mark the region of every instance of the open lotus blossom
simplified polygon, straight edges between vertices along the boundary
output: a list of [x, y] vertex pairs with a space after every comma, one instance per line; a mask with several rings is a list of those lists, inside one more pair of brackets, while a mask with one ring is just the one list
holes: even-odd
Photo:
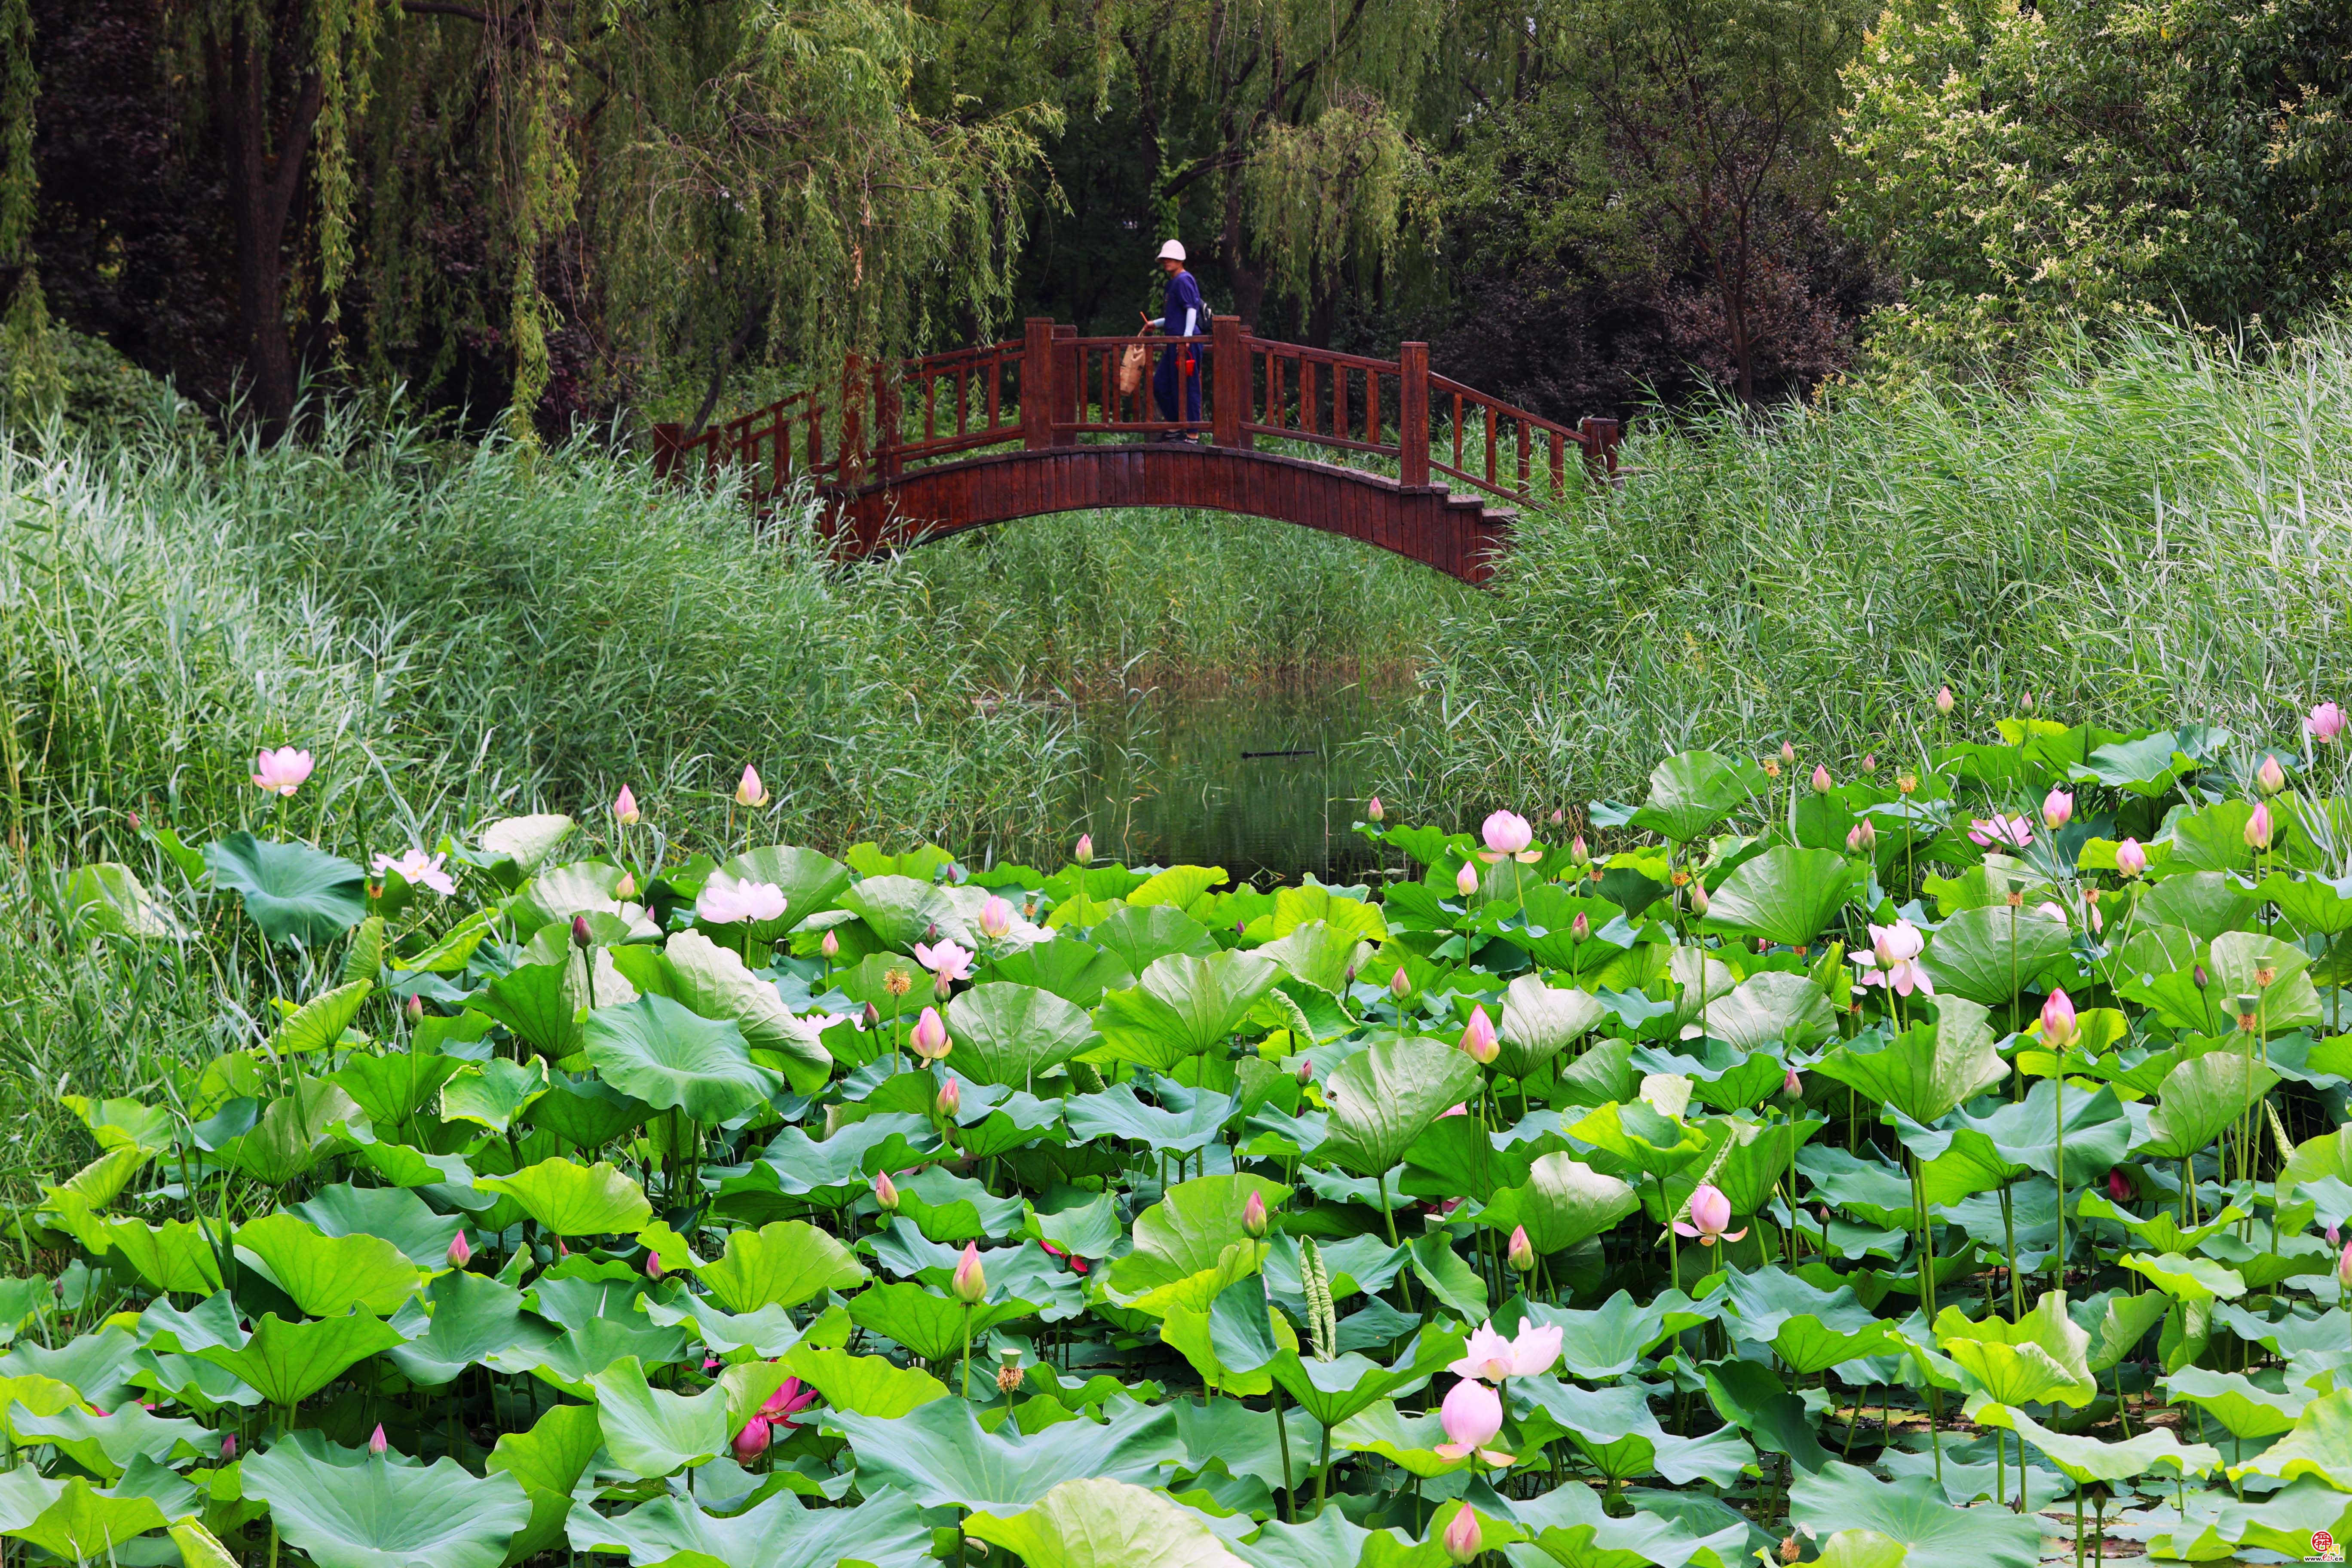
[[740, 1464], [748, 1465], [761, 1456], [770, 1446], [772, 1436], [770, 1422], [760, 1415], [753, 1415], [733, 1437], [730, 1445], [735, 1458]]
[[2312, 708], [2304, 721], [2305, 731], [2315, 742], [2324, 744], [2332, 742], [2341, 735], [2346, 721], [2344, 710], [2334, 700], [2320, 702]]
[[925, 1006], [910, 1035], [909, 1041], [910, 1048], [926, 1061], [935, 1061], [944, 1058], [953, 1047], [943, 1021], [934, 1007]]
[[1925, 934], [1906, 921], [1899, 919], [1889, 926], [1868, 925], [1872, 951], [1857, 958], [1866, 968], [1859, 982], [1864, 985], [1885, 986], [1906, 997], [1915, 992], [1934, 996], [1934, 985], [1917, 960], [1925, 946]]
[[2145, 873], [2149, 862], [2146, 848], [2135, 838], [2126, 838], [2116, 847], [2115, 854], [2116, 864], [2119, 874], [2127, 879], [2137, 879]]
[[1502, 1426], [1503, 1410], [1499, 1395], [1488, 1384], [1473, 1378], [1464, 1378], [1448, 1393], [1440, 1408], [1441, 1426], [1449, 1440], [1433, 1450], [1448, 1459], [1459, 1459], [1475, 1452], [1490, 1465], [1507, 1465], [1516, 1462], [1513, 1456], [1486, 1449], [1484, 1446], [1494, 1439]]
[[974, 953], [951, 941], [943, 939], [932, 944], [916, 943], [913, 951], [917, 962], [940, 980], [952, 981], [970, 979]]
[[1470, 1018], [1460, 1037], [1458, 1047], [1482, 1067], [1490, 1065], [1499, 1054], [1499, 1042], [1494, 1026], [1482, 1004], [1475, 1005]]
[[257, 787], [288, 797], [291, 797], [314, 771], [314, 763], [310, 752], [285, 746], [274, 752], [265, 749], [257, 752], [251, 782]]
[[2018, 847], [2024, 847], [2032, 842], [2032, 826], [2025, 817], [1997, 814], [1990, 819], [1972, 819], [1967, 837], [1972, 843], [1983, 848], [1997, 845]]
[[2256, 772], [2256, 784], [2264, 795], [2276, 795], [2285, 787], [2286, 778], [2284, 770], [2275, 755], [2267, 755]]
[[1458, 895], [1466, 899], [1475, 894], [1479, 888], [1480, 880], [1475, 863], [1465, 860], [1457, 872], [1455, 882]]
[[380, 1422], [375, 1426], [367, 1444], [368, 1452], [373, 1455], [383, 1455], [388, 1450], [388, 1440], [383, 1426]]
[[951, 1276], [951, 1290], [958, 1300], [968, 1305], [977, 1304], [985, 1295], [987, 1288], [983, 1268], [975, 1243], [968, 1242]]
[[1679, 1236], [1699, 1238], [1703, 1246], [1712, 1246], [1717, 1241], [1735, 1242], [1743, 1238], [1748, 1232], [1746, 1227], [1735, 1232], [1726, 1230], [1733, 1215], [1727, 1196], [1711, 1184], [1702, 1183], [1693, 1192], [1687, 1209], [1687, 1220], [1676, 1220], [1673, 1227]]
[[459, 1228], [446, 1250], [446, 1258], [452, 1268], [462, 1270], [467, 1268], [470, 1261], [472, 1251], [464, 1230]]
[[1486, 848], [1479, 854], [1481, 859], [1492, 864], [1507, 857], [1524, 863], [1531, 863], [1540, 858], [1540, 853], [1532, 849], [1533, 828], [1526, 819], [1507, 810], [1498, 810], [1488, 816], [1482, 825], [1481, 835]]
[[788, 1377], [759, 1409], [757, 1417], [789, 1429], [798, 1426], [790, 1418], [814, 1404], [819, 1396], [817, 1390], [796, 1376]]
[[992, 940], [1001, 940], [1012, 931], [1016, 917], [1013, 906], [1001, 896], [992, 895], [982, 906], [977, 921], [981, 932]]
[[444, 868], [447, 858], [445, 853], [428, 855], [422, 847], [410, 849], [397, 858], [386, 854], [378, 854], [372, 859], [372, 869], [380, 879], [389, 872], [396, 872], [409, 885], [424, 887], [443, 897], [452, 896], [456, 890], [455, 880]]
[[1461, 1504], [1443, 1533], [1442, 1543], [1449, 1562], [1457, 1565], [1467, 1565], [1479, 1556], [1483, 1549], [1483, 1538], [1476, 1514], [1467, 1502]]
[[747, 764], [742, 773], [734, 798], [737, 804], [754, 810], [766, 805], [770, 798], [770, 794], [753, 766]]
[[622, 826], [634, 826], [641, 820], [641, 812], [630, 786], [623, 784], [611, 806], [615, 821]]
[[1517, 1272], [1527, 1273], [1534, 1268], [1538, 1260], [1524, 1225], [1515, 1227], [1508, 1243], [1506, 1257], [1507, 1263]]
[[740, 880], [722, 872], [712, 875], [698, 895], [695, 907], [697, 917], [704, 922], [718, 925], [779, 920], [784, 915], [788, 900], [777, 884]]
[[1464, 1357], [1448, 1366], [1455, 1375], [1496, 1384], [1508, 1378], [1542, 1375], [1559, 1360], [1563, 1334], [1560, 1327], [1527, 1324], [1516, 1338], [1507, 1338], [1494, 1330], [1490, 1320], [1473, 1331], [1466, 1343]]
[[2043, 1043], [2054, 1050], [2063, 1051], [2075, 1041], [2080, 1032], [2076, 1010], [2066, 992], [2062, 987], [2052, 991], [2042, 1008], [2039, 1020], [2040, 1035]]
[[2053, 786], [2045, 796], [2041, 807], [2042, 819], [2046, 827], [2053, 831], [2066, 825], [2073, 817], [2074, 810], [2074, 795]]
[[1052, 1241], [1041, 1239], [1039, 1245], [1044, 1251], [1064, 1262], [1073, 1274], [1083, 1276], [1088, 1272], [1090, 1266], [1087, 1259]]
[[2243, 840], [2249, 847], [2261, 851], [2269, 849], [2273, 835], [2273, 823], [2268, 802], [2264, 801], [2256, 805], [2243, 829]]

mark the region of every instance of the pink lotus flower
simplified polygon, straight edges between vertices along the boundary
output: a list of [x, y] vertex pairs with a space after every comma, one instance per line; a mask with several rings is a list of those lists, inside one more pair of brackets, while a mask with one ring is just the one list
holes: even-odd
[[1826, 795], [1833, 787], [1832, 777], [1824, 764], [1817, 764], [1811, 780], [1811, 786], [1815, 793]]
[[1570, 848], [1571, 863], [1580, 868], [1590, 865], [1591, 858], [1589, 847], [1580, 833], [1572, 838]]
[[799, 1425], [790, 1418], [813, 1405], [819, 1396], [817, 1390], [796, 1376], [787, 1378], [763, 1403], [757, 1413], [758, 1418], [789, 1429]]
[[1743, 1238], [1748, 1232], [1746, 1227], [1735, 1232], [1726, 1230], [1733, 1215], [1727, 1197], [1710, 1184], [1701, 1184], [1694, 1191], [1687, 1208], [1688, 1220], [1675, 1220], [1673, 1228], [1679, 1236], [1699, 1238], [1704, 1246], [1713, 1246], [1717, 1241], [1736, 1242]]
[[1314, 1064], [1310, 1058], [1301, 1055], [1297, 1060], [1294, 1069], [1294, 1076], [1299, 1086], [1303, 1088], [1312, 1083], [1314, 1073]]
[[1087, 1259], [1049, 1240], [1040, 1239], [1039, 1244], [1043, 1250], [1064, 1262], [1075, 1275], [1084, 1276], [1088, 1272], [1090, 1265]]
[[2346, 720], [2343, 709], [2334, 700], [2320, 702], [2312, 708], [2304, 721], [2305, 731], [2315, 742], [2326, 744], [2336, 741], [2344, 731]]
[[2061, 1053], [2076, 1040], [2080, 1032], [2076, 1011], [2063, 988], [2053, 989], [2045, 1002], [2040, 1015], [2040, 1035], [2043, 1044]]
[[1082, 834], [1074, 847], [1074, 858], [1080, 863], [1090, 863], [1094, 857], [1094, 847], [1090, 834]]
[[2149, 862], [2146, 848], [2136, 838], [2126, 838], [2118, 845], [2115, 853], [2117, 871], [2126, 879], [2137, 879], [2146, 872]]
[[1245, 1235], [1254, 1239], [1264, 1238], [1269, 1226], [1269, 1217], [1263, 1194], [1254, 1190], [1250, 1194], [1244, 1206], [1243, 1224]]
[[1925, 934], [1906, 921], [1899, 919], [1890, 926], [1868, 925], [1872, 952], [1859, 958], [1866, 972], [1859, 977], [1861, 984], [1888, 987], [1906, 997], [1915, 992], [1934, 996], [1934, 985], [1917, 960], [1925, 946]]
[[645, 1272], [649, 1279], [661, 1279], [665, 1272], [665, 1267], [658, 1252], [648, 1248], [644, 1268]]
[[2339, 1285], [2347, 1289], [2352, 1289], [2352, 1243], [2347, 1243], [2339, 1256], [2336, 1270]]
[[968, 1305], [977, 1304], [986, 1294], [986, 1282], [983, 1268], [975, 1243], [968, 1242], [952, 1274], [951, 1289], [958, 1300]]
[[234, 1461], [237, 1452], [237, 1438], [234, 1431], [223, 1434], [220, 1446], [220, 1457], [224, 1462]]
[[1379, 796], [1375, 795], [1368, 801], [1366, 810], [1368, 819], [1374, 823], [1383, 822], [1385, 816], [1385, 809]]
[[1490, 1320], [1473, 1331], [1465, 1346], [1465, 1356], [1448, 1367], [1456, 1375], [1496, 1384], [1507, 1378], [1541, 1375], [1556, 1363], [1561, 1352], [1562, 1331], [1558, 1326], [1524, 1325], [1516, 1339], [1507, 1339], [1493, 1330]]
[[1571, 941], [1580, 943], [1589, 939], [1591, 935], [1591, 923], [1587, 915], [1580, 910], [1573, 918], [1570, 923]]
[[2276, 795], [2285, 787], [2286, 776], [2275, 755], [2266, 755], [2255, 774], [2258, 786], [2264, 795]]
[[2074, 810], [2074, 795], [2053, 786], [2046, 795], [2041, 808], [2041, 815], [2045, 827], [2053, 831], [2064, 826], [2072, 819]]
[[1857, 822], [1847, 837], [1846, 845], [1849, 853], [1866, 856], [1874, 853], [1876, 837], [1874, 826], [1868, 818]]
[[372, 1455], [383, 1455], [388, 1450], [388, 1440], [383, 1426], [379, 1423], [375, 1426], [367, 1444], [368, 1452]]
[[1481, 831], [1486, 848], [1479, 858], [1491, 864], [1507, 857], [1524, 863], [1530, 863], [1541, 858], [1539, 853], [1532, 850], [1533, 828], [1526, 819], [1507, 810], [1497, 810], [1484, 821]]
[[778, 920], [784, 915], [788, 900], [777, 884], [740, 880], [723, 872], [714, 872], [700, 890], [695, 907], [698, 918], [706, 923], [720, 925]]
[[954, 1120], [960, 1110], [960, 1087], [957, 1079], [950, 1076], [939, 1090], [935, 1100], [935, 1109], [939, 1116], [945, 1120]]
[[950, 982], [971, 978], [973, 953], [950, 940], [943, 939], [934, 944], [916, 943], [913, 951], [917, 962], [933, 973], [936, 979]]
[[632, 790], [625, 784], [620, 789], [611, 807], [617, 823], [622, 826], [634, 826], [641, 820], [641, 813]]
[[462, 1228], [457, 1232], [446, 1252], [447, 1261], [453, 1268], [462, 1270], [469, 1265], [472, 1252], [465, 1232]]
[[944, 1058], [953, 1047], [943, 1022], [934, 1007], [925, 1006], [910, 1035], [909, 1043], [912, 1051], [926, 1061], [935, 1061]]
[[2032, 842], [2032, 826], [2025, 817], [1997, 814], [1990, 819], [1972, 819], [1967, 837], [1975, 845], [1984, 848], [1998, 844], [2007, 847], [2024, 847]]
[[841, 950], [837, 933], [829, 928], [824, 933], [819, 945], [821, 954], [829, 962], [838, 957]]
[[747, 764], [742, 773], [734, 798], [737, 804], [750, 809], [756, 809], [767, 804], [770, 798], [769, 792], [753, 767]]
[[287, 797], [291, 797], [314, 771], [314, 761], [310, 752], [285, 746], [274, 752], [266, 749], [258, 751], [251, 781], [256, 787]]
[[1689, 884], [1689, 900], [1691, 908], [1696, 914], [1704, 917], [1709, 912], [1711, 901], [1703, 879], [1695, 877]]
[[1951, 689], [1947, 685], [1939, 689], [1933, 703], [1939, 714], [1948, 715], [1952, 712], [1955, 705], [1955, 699]]
[[1792, 1066], [1787, 1070], [1781, 1089], [1783, 1095], [1790, 1099], [1801, 1099], [1803, 1091], [1801, 1077]]
[[1443, 1533], [1442, 1543], [1449, 1562], [1457, 1565], [1466, 1565], [1478, 1557], [1483, 1549], [1482, 1534], [1475, 1510], [1465, 1502], [1460, 1506]]
[[1466, 1102], [1458, 1102], [1439, 1114], [1439, 1120], [1467, 1114]]
[[1009, 901], [998, 895], [992, 895], [982, 905], [978, 917], [978, 925], [982, 934], [992, 940], [1001, 940], [1012, 931], [1015, 919], [1015, 912]]
[[1507, 1262], [1515, 1271], [1525, 1273], [1533, 1270], [1537, 1260], [1530, 1240], [1523, 1226], [1516, 1226], [1509, 1239], [1507, 1250]]
[[451, 896], [456, 890], [454, 880], [444, 868], [446, 853], [428, 855], [422, 847], [410, 849], [398, 858], [382, 853], [373, 858], [372, 868], [380, 879], [389, 872], [396, 872], [410, 885], [424, 887], [444, 897]]
[[895, 1184], [887, 1171], [876, 1173], [872, 1184], [877, 1206], [886, 1213], [896, 1213], [899, 1206], [899, 1195]]
[[1474, 862], [1465, 861], [1457, 873], [1455, 880], [1458, 894], [1465, 899], [1470, 898], [1477, 892], [1481, 882]]
[[769, 1420], [755, 1414], [734, 1436], [731, 1442], [732, 1452], [739, 1464], [749, 1465], [765, 1452], [770, 1446], [772, 1435]]
[[1449, 1440], [1433, 1450], [1448, 1459], [1461, 1459], [1475, 1452], [1491, 1465], [1514, 1464], [1514, 1457], [1484, 1448], [1500, 1431], [1503, 1415], [1501, 1400], [1494, 1390], [1476, 1379], [1464, 1378], [1451, 1390], [1441, 1405], [1441, 1425]]
[[1392, 974], [1389, 988], [1393, 997], [1401, 1000], [1411, 994], [1412, 984], [1405, 968], [1401, 963]]
[[1476, 1005], [1460, 1037], [1458, 1047], [1482, 1067], [1489, 1065], [1497, 1058], [1499, 1047], [1496, 1033], [1482, 1005]]
[[2243, 832], [2244, 842], [2250, 847], [2259, 851], [2269, 849], [2273, 835], [2273, 823], [2267, 801], [2256, 805], [2245, 826]]

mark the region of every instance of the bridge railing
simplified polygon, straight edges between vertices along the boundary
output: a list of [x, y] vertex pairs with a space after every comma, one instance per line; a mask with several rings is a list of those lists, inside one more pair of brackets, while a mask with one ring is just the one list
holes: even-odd
[[[1026, 450], [1076, 445], [1087, 437], [1208, 436], [1217, 447], [1247, 451], [1264, 438], [1370, 457], [1409, 488], [1429, 487], [1436, 475], [1516, 502], [1564, 492], [1571, 481], [1570, 447], [1579, 457], [1577, 481], [1615, 479], [1620, 426], [1615, 419], [1586, 418], [1572, 429], [1429, 371], [1426, 344], [1405, 343], [1394, 362], [1257, 338], [1234, 318], [1217, 318], [1205, 337], [1079, 337], [1075, 327], [1031, 318], [1022, 338], [902, 361], [847, 360], [839, 388], [813, 387], [689, 437], [677, 424], [654, 426], [656, 471], [666, 477], [715, 477], [740, 468], [756, 499], [766, 499], [803, 478], [828, 489], [892, 481], [911, 468], [1016, 443]], [[1177, 407], [1182, 411], [1191, 377], [1201, 376], [1202, 419], [1160, 419], [1151, 381], [1161, 351], [1179, 347]], [[1118, 374], [1124, 357], [1139, 345], [1147, 359], [1137, 385], [1121, 391]]]

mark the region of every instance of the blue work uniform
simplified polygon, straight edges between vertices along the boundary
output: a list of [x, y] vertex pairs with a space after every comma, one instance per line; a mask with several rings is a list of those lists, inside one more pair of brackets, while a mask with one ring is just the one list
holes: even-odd
[[[1171, 344], [1164, 348], [1154, 372], [1154, 394], [1162, 420], [1200, 422], [1202, 416], [1200, 361], [1191, 345]], [[1190, 272], [1181, 268], [1167, 280], [1162, 316], [1155, 324], [1160, 331], [1171, 336], [1193, 336], [1205, 315], [1197, 281]], [[1184, 356], [1191, 367], [1184, 380], [1184, 412], [1180, 416], [1177, 411], [1180, 355]]]

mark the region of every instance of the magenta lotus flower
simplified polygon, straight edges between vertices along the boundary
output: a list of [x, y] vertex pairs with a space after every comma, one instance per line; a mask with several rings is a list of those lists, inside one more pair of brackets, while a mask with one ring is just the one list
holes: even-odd
[[958, 1300], [969, 1305], [976, 1304], [985, 1296], [987, 1289], [983, 1268], [975, 1243], [968, 1242], [952, 1274], [951, 1289]]
[[876, 1173], [872, 1184], [877, 1206], [886, 1213], [896, 1213], [899, 1206], [899, 1194], [887, 1171]]
[[1814, 793], [1826, 795], [1833, 786], [1833, 782], [1825, 765], [1817, 764], [1810, 781]]
[[1376, 795], [1368, 800], [1366, 810], [1368, 819], [1375, 824], [1384, 820], [1386, 811], [1380, 798]]
[[1847, 837], [1845, 845], [1850, 854], [1869, 855], [1874, 850], [1876, 837], [1874, 824], [1866, 818], [1857, 822]]
[[2042, 1041], [2054, 1050], [2062, 1051], [2075, 1041], [2080, 1033], [2077, 1014], [2066, 992], [2062, 987], [2052, 991], [2042, 1008], [2039, 1022]]
[[2273, 823], [2268, 802], [2264, 801], [2256, 805], [2244, 827], [2243, 839], [2248, 847], [2258, 851], [2268, 850], [2273, 836]]
[[1866, 969], [1860, 978], [1861, 984], [1888, 987], [1906, 997], [1915, 993], [1934, 996], [1934, 985], [1917, 960], [1925, 946], [1925, 934], [1906, 921], [1899, 919], [1890, 926], [1868, 925], [1872, 952], [1857, 957]]
[[2257, 786], [2264, 795], [2276, 795], [2284, 788], [2287, 781], [2284, 770], [2275, 755], [2266, 755], [2255, 776]]
[[2006, 847], [2023, 847], [2032, 842], [2032, 826], [2026, 818], [1998, 814], [1989, 819], [1972, 819], [1967, 837], [1974, 844], [1981, 847], [1989, 847], [1997, 844]]
[[2340, 736], [2345, 727], [2346, 720], [2344, 710], [2334, 700], [2320, 702], [2312, 708], [2304, 721], [2305, 731], [2314, 742], [2323, 744], [2333, 742]]
[[1527, 1273], [1536, 1267], [1537, 1258], [1524, 1226], [1515, 1226], [1507, 1248], [1507, 1262], [1516, 1272]]
[[1955, 704], [1954, 695], [1950, 687], [1947, 685], [1939, 689], [1934, 700], [1934, 705], [1939, 714], [1949, 715], [1953, 710]]
[[758, 1417], [788, 1429], [797, 1426], [789, 1418], [813, 1405], [819, 1396], [817, 1390], [796, 1376], [787, 1378], [763, 1403], [757, 1413]]
[[1080, 863], [1090, 863], [1094, 857], [1094, 845], [1090, 834], [1082, 834], [1074, 847], [1074, 858]]
[[446, 1251], [446, 1258], [452, 1268], [462, 1270], [467, 1268], [470, 1262], [472, 1251], [464, 1230], [460, 1228], [455, 1236]]
[[910, 1034], [909, 1044], [915, 1053], [928, 1062], [944, 1058], [953, 1047], [943, 1022], [935, 1007], [926, 1006]]
[[1480, 879], [1474, 862], [1465, 861], [1456, 875], [1455, 881], [1458, 894], [1465, 900], [1477, 892]]
[[1496, 1030], [1482, 1004], [1475, 1005], [1472, 1015], [1460, 1037], [1458, 1047], [1482, 1067], [1490, 1065], [1498, 1056], [1499, 1045]]
[[740, 880], [724, 872], [714, 872], [698, 893], [695, 907], [698, 919], [711, 925], [722, 925], [778, 920], [784, 915], [788, 900], [777, 884]]
[[992, 940], [1001, 940], [1012, 931], [1016, 917], [1013, 907], [1001, 896], [992, 895], [982, 905], [977, 922], [982, 933]]
[[936, 1112], [940, 1118], [951, 1120], [956, 1117], [960, 1110], [961, 1098], [959, 1081], [950, 1076], [937, 1092], [934, 1104]]
[[2146, 849], [2137, 838], [2126, 838], [2117, 846], [2115, 854], [2117, 871], [2126, 879], [2137, 879], [2147, 870], [2149, 861]]
[[257, 752], [252, 781], [255, 786], [285, 797], [291, 797], [314, 771], [314, 763], [311, 752], [289, 746], [273, 752], [266, 749]]
[[1450, 1391], [1440, 1407], [1441, 1426], [1449, 1440], [1433, 1450], [1448, 1459], [1459, 1459], [1477, 1452], [1488, 1464], [1506, 1465], [1515, 1462], [1512, 1456], [1484, 1449], [1500, 1431], [1503, 1415], [1501, 1401], [1495, 1390], [1477, 1379], [1464, 1378]]
[[1743, 1238], [1748, 1232], [1746, 1227], [1735, 1232], [1726, 1230], [1733, 1215], [1727, 1197], [1712, 1184], [1701, 1184], [1693, 1192], [1687, 1209], [1687, 1220], [1675, 1220], [1673, 1229], [1680, 1236], [1698, 1238], [1704, 1246], [1712, 1246], [1717, 1241], [1735, 1242]]
[[237, 1438], [234, 1431], [223, 1434], [220, 1446], [220, 1457], [225, 1462], [235, 1460], [237, 1451]]
[[1450, 1563], [1465, 1566], [1478, 1557], [1483, 1550], [1483, 1537], [1475, 1510], [1466, 1502], [1460, 1506], [1442, 1534], [1442, 1545]]
[[770, 1421], [755, 1414], [733, 1437], [730, 1447], [739, 1464], [749, 1465], [763, 1454], [770, 1446], [772, 1436]]
[[733, 797], [737, 804], [750, 809], [755, 809], [768, 804], [770, 794], [753, 766], [746, 764]]
[[379, 879], [388, 872], [397, 872], [408, 884], [424, 887], [446, 898], [456, 892], [454, 879], [444, 868], [446, 854], [429, 854], [421, 847], [414, 847], [397, 858], [386, 854], [379, 854], [373, 858], [372, 868]]
[[1541, 858], [1539, 853], [1532, 850], [1533, 828], [1526, 819], [1507, 810], [1498, 810], [1488, 816], [1482, 825], [1481, 834], [1486, 847], [1479, 858], [1491, 864], [1507, 857], [1528, 864]]
[[612, 812], [617, 823], [623, 826], [636, 825], [641, 819], [641, 812], [630, 787], [625, 784], [620, 789], [612, 805]]
[[2074, 795], [2053, 786], [2045, 796], [2041, 807], [2041, 814], [2043, 824], [2049, 829], [2054, 831], [2071, 822], [2074, 810]]
[[1269, 1225], [1269, 1217], [1263, 1194], [1252, 1190], [1244, 1206], [1243, 1222], [1245, 1235], [1254, 1239], [1263, 1238], [1266, 1235]]
[[[2119, 1166], [2109, 1170], [2106, 1176], [2106, 1184], [2110, 1197], [2117, 1203], [2129, 1201], [2133, 1195], [2133, 1187]], [[2332, 1246], [2335, 1239], [2332, 1231], [2329, 1238]]]
[[368, 1452], [372, 1455], [383, 1455], [388, 1450], [388, 1440], [383, 1426], [379, 1423], [375, 1426], [367, 1444]]
[[644, 1270], [649, 1279], [660, 1279], [665, 1274], [665, 1266], [658, 1252], [649, 1247], [646, 1255]]

